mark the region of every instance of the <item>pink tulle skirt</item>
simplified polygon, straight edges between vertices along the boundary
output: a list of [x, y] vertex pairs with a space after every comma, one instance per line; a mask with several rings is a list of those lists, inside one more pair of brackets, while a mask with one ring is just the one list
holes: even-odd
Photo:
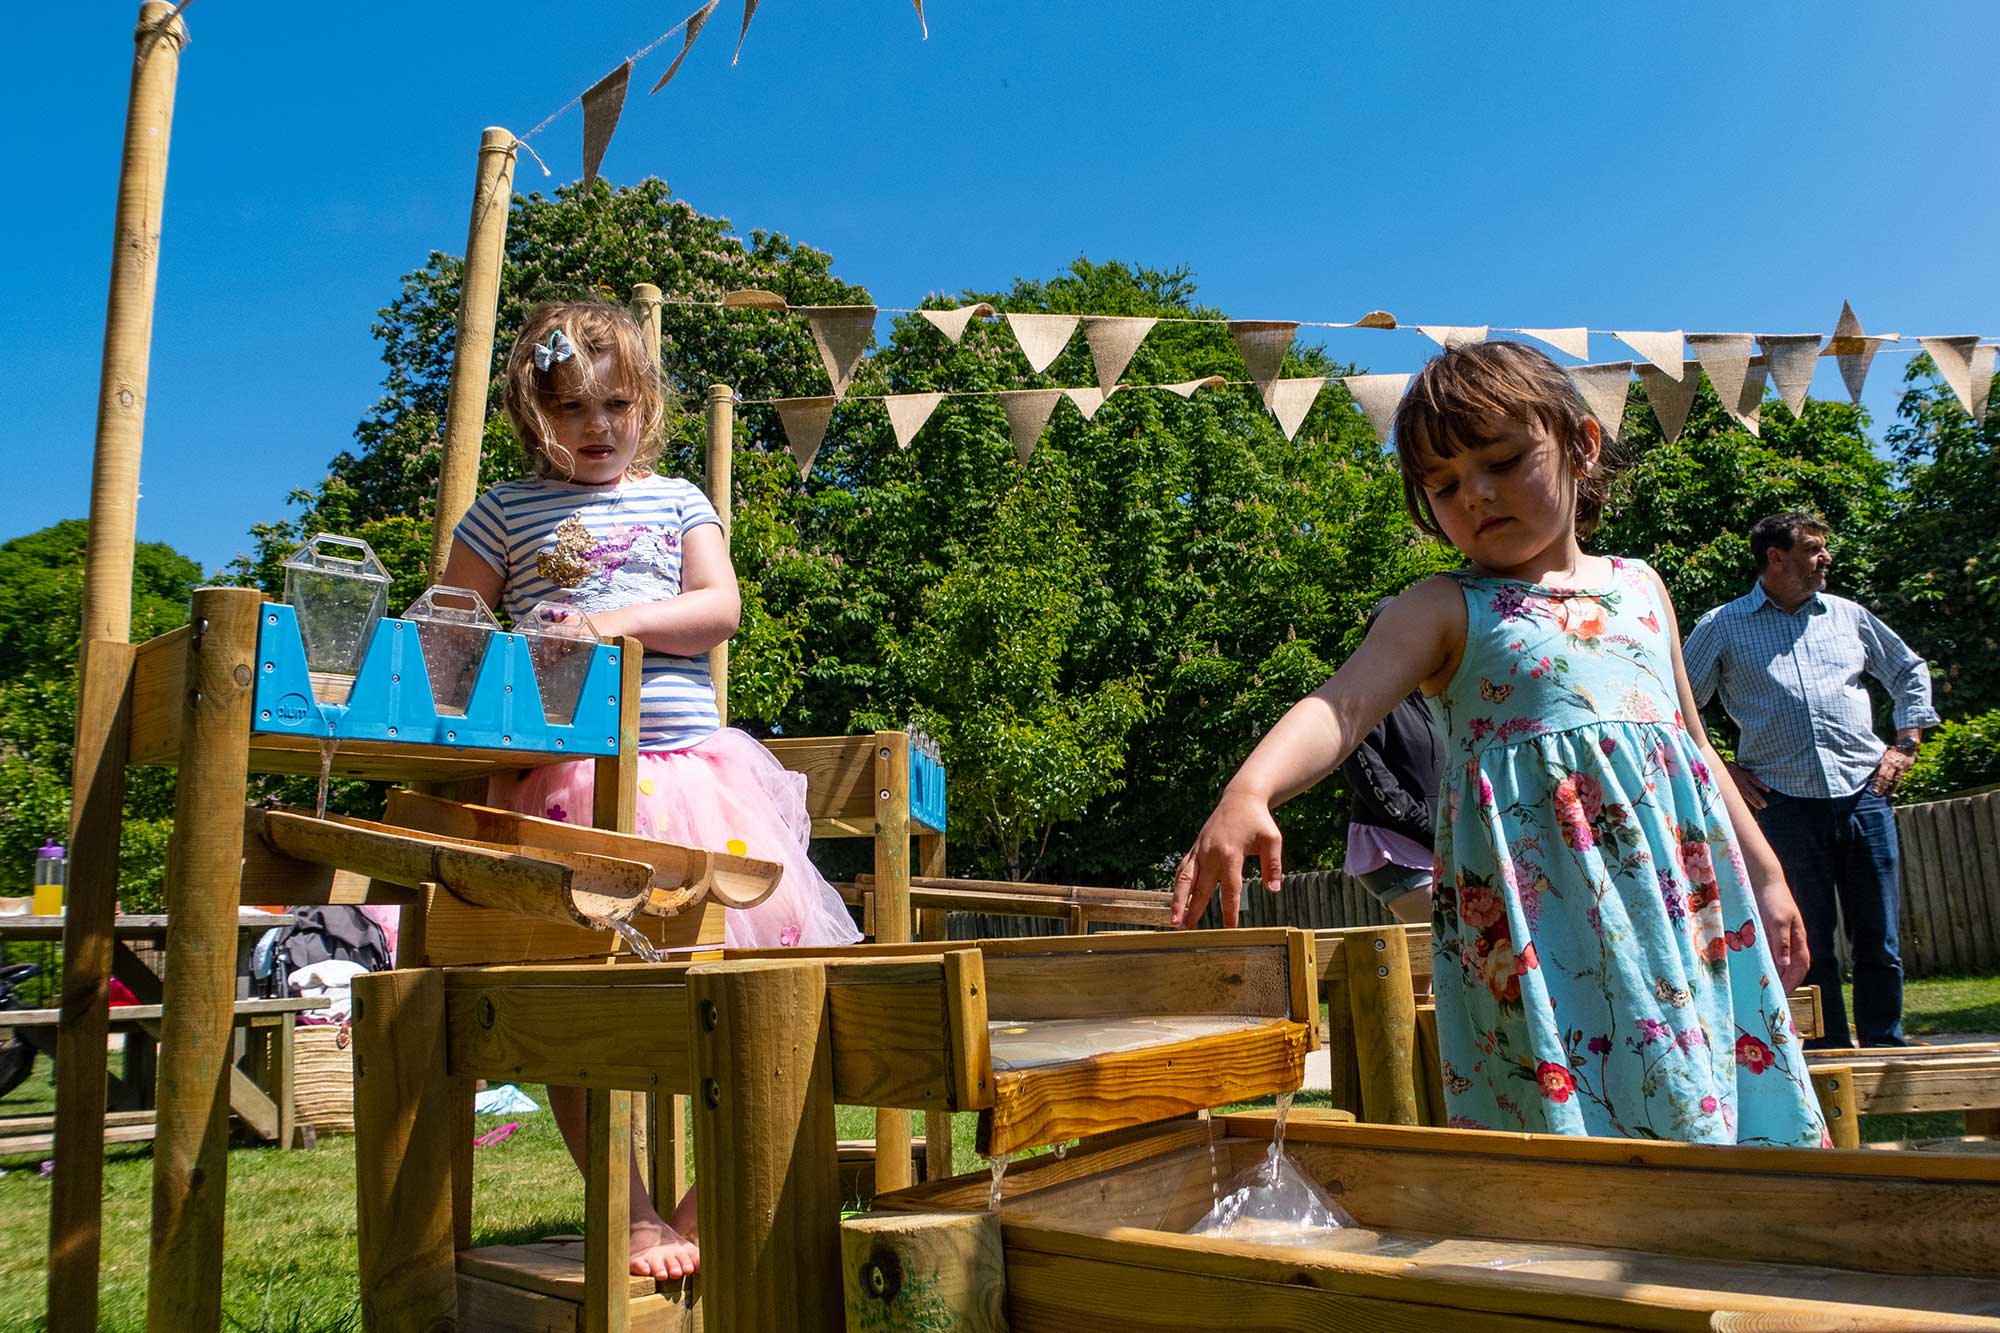
[[[809, 861], [810, 821], [805, 802], [806, 778], [783, 768], [763, 745], [741, 730], [723, 728], [694, 746], [676, 751], [641, 751], [635, 829], [639, 835], [778, 862], [785, 871], [773, 894], [754, 908], [726, 912], [725, 944], [734, 948], [843, 945], [862, 939], [838, 893]], [[522, 813], [578, 824], [590, 822], [595, 766], [589, 760], [528, 769], [508, 792], [496, 792], [494, 800]]]

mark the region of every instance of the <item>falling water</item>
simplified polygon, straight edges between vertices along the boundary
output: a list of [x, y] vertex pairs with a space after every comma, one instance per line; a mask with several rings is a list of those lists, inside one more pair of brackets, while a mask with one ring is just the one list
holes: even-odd
[[1271, 1179], [1275, 1182], [1278, 1176], [1279, 1163], [1282, 1156], [1287, 1115], [1293, 1100], [1294, 1094], [1290, 1092], [1280, 1093], [1276, 1098], [1273, 1141], [1268, 1156], [1269, 1172]]
[[651, 940], [626, 920], [608, 920], [598, 923], [616, 932], [642, 961], [653, 963], [664, 961], [668, 955], [656, 948]]
[[320, 764], [315, 817], [323, 819], [326, 814], [331, 773], [334, 757], [339, 745], [339, 739], [334, 735], [333, 723], [329, 721], [327, 735], [319, 739]]
[[1206, 1129], [1208, 1160], [1211, 1183], [1211, 1210], [1220, 1201], [1219, 1172], [1214, 1121], [1210, 1109], [1202, 1108], [1198, 1113], [1198, 1118]]
[[998, 1212], [1002, 1199], [1002, 1182], [1012, 1158], [1012, 1153], [998, 1153], [989, 1158], [991, 1181], [989, 1192], [989, 1211]]

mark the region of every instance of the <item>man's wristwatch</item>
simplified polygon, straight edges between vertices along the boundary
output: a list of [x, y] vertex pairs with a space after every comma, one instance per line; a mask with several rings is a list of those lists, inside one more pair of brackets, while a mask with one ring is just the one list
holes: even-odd
[[1901, 737], [1894, 742], [1893, 748], [1907, 756], [1914, 756], [1918, 751], [1921, 742], [1916, 737]]

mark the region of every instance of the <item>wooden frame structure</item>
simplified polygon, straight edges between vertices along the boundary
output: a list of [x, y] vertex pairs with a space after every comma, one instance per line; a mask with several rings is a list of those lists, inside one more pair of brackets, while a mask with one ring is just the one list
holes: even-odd
[[[1808, 1051], [1808, 1068], [1837, 1147], [1860, 1147], [1858, 1118], [1873, 1114], [1964, 1112], [1968, 1137], [1985, 1140], [2000, 1134], [2000, 1042], [1957, 1045]], [[1948, 1139], [1934, 1145], [1950, 1147]]]

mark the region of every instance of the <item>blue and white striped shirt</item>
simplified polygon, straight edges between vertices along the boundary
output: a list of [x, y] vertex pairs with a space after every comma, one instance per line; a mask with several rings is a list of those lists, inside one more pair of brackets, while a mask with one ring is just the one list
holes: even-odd
[[[655, 476], [599, 487], [543, 478], [501, 483], [478, 497], [458, 524], [453, 535], [504, 577], [504, 609], [517, 622], [539, 601], [565, 602], [590, 613], [663, 600], [681, 593], [682, 538], [691, 528], [720, 522], [705, 495], [688, 481]], [[707, 659], [646, 652], [642, 667], [639, 744], [649, 750], [677, 750], [696, 744], [721, 727]]]
[[1936, 726], [1928, 665], [1872, 613], [1845, 598], [1819, 593], [1791, 613], [1771, 602], [1760, 581], [1749, 594], [1704, 614], [1687, 639], [1683, 654], [1696, 703], [1705, 708], [1719, 691], [1726, 711], [1741, 729], [1737, 763], [1760, 781], [1789, 796], [1818, 798], [1843, 797], [1859, 791], [1875, 770], [1886, 746], [1873, 730], [1873, 709], [1862, 676], [1871, 675], [1889, 691], [1896, 728]]

